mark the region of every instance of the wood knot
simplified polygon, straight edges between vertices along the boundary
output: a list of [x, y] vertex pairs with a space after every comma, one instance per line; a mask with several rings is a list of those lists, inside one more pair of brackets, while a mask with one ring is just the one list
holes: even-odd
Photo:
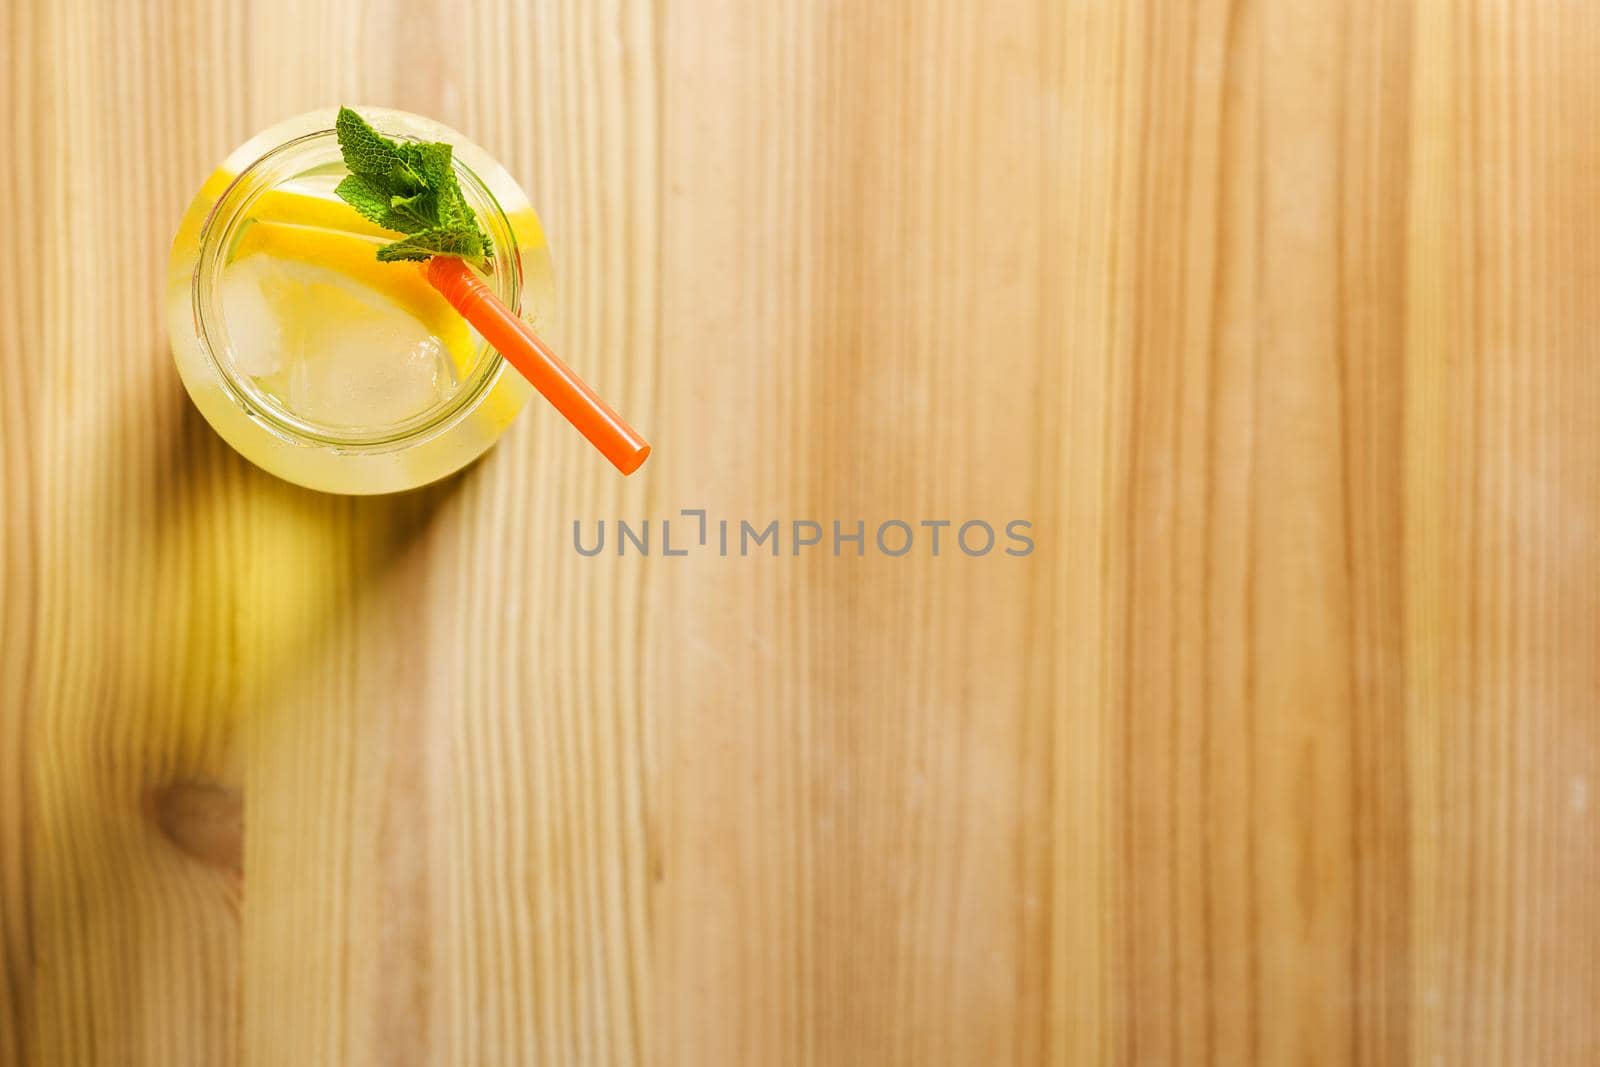
[[214, 783], [190, 781], [173, 783], [153, 789], [148, 799], [151, 816], [161, 831], [177, 848], [203, 863], [216, 867], [236, 878], [242, 877], [243, 855], [243, 823], [242, 800], [239, 790]]

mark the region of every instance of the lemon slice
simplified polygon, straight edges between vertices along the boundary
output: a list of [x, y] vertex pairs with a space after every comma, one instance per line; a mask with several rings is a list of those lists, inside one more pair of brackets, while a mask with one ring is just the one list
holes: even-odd
[[358, 235], [379, 239], [385, 243], [398, 239], [398, 235], [372, 223], [342, 200], [313, 195], [288, 188], [272, 188], [257, 194], [251, 201], [248, 209], [250, 216], [261, 222], [278, 223], [315, 228], [335, 236], [343, 234]]
[[446, 399], [469, 370], [477, 347], [468, 325], [425, 280], [413, 264], [381, 263], [374, 256], [382, 239], [307, 225], [251, 220], [232, 247], [220, 286], [232, 365], [297, 415], [325, 425], [370, 428], [399, 424]]
[[[389, 302], [416, 320], [426, 331], [438, 337], [461, 376], [469, 370], [476, 346], [467, 323], [410, 263], [383, 263], [375, 259], [377, 242], [355, 234], [281, 222], [257, 221], [244, 229], [230, 257], [234, 263], [259, 254], [282, 261], [295, 262], [338, 273]], [[341, 309], [307, 307], [306, 312], [319, 318], [332, 318], [341, 313]]]
[[440, 337], [389, 297], [327, 266], [255, 253], [231, 262], [219, 286], [229, 343], [226, 350], [231, 364], [294, 414], [323, 425], [370, 429], [398, 424], [433, 407], [452, 392], [460, 379]]

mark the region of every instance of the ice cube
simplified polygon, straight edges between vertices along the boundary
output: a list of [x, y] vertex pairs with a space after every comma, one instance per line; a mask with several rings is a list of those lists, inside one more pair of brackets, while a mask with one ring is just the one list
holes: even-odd
[[280, 369], [284, 341], [280, 319], [266, 296], [267, 272], [274, 270], [272, 262], [264, 257], [253, 257], [230, 264], [225, 270], [221, 286], [221, 303], [234, 366], [237, 372], [247, 377], [267, 377]]
[[[374, 429], [405, 421], [446, 398], [456, 387], [455, 363], [448, 346], [413, 309], [409, 300], [387, 290], [385, 272], [405, 269], [377, 263], [365, 241], [333, 240], [328, 230], [261, 224], [254, 245], [226, 268], [223, 300], [237, 370], [254, 378], [256, 385], [298, 416], [320, 425]], [[325, 248], [332, 266], [315, 261], [316, 249]]]
[[304, 418], [330, 425], [374, 427], [394, 424], [422, 412], [445, 396], [453, 382], [448, 355], [439, 339], [431, 335], [409, 339], [385, 335], [393, 332], [360, 325], [353, 329], [334, 326], [324, 331], [315, 344], [289, 366], [287, 406]]

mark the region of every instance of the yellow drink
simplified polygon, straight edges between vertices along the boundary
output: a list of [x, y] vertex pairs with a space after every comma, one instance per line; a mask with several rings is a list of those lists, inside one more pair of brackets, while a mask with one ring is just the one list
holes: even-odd
[[[252, 462], [288, 481], [331, 492], [363, 494], [401, 491], [443, 478], [483, 453], [523, 408], [532, 390], [425, 281], [414, 263], [378, 263], [375, 249], [395, 237], [366, 221], [332, 192], [346, 173], [333, 129], [333, 109], [302, 115], [264, 131], [235, 151], [203, 186], [183, 218], [169, 259], [167, 303], [174, 358], [191, 398], [217, 432]], [[386, 136], [451, 143], [463, 194], [496, 246], [486, 277], [499, 298], [535, 326], [552, 302], [551, 268], [541, 226], [523, 190], [483, 150], [440, 123], [403, 112], [362, 108], [363, 113]]]

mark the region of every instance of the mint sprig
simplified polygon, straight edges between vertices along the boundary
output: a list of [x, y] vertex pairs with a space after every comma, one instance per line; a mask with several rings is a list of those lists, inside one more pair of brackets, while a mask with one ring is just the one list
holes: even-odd
[[462, 195], [453, 166], [451, 145], [440, 143], [400, 142], [384, 137], [352, 109], [341, 107], [335, 124], [344, 161], [350, 173], [335, 189], [336, 194], [372, 223], [409, 236], [377, 249], [379, 261], [426, 260], [435, 255], [451, 255], [482, 267], [493, 253], [493, 244]]

